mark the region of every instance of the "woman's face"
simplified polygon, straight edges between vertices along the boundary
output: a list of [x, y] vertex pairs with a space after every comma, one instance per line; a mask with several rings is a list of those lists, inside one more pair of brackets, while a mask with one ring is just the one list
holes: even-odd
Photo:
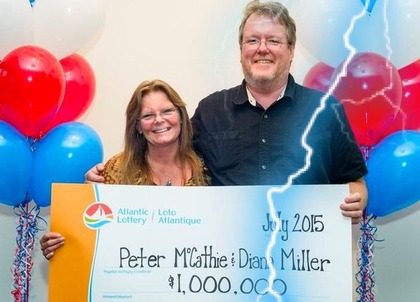
[[156, 147], [166, 147], [172, 144], [178, 144], [181, 127], [181, 119], [179, 111], [169, 99], [165, 93], [160, 91], [153, 91], [143, 96], [143, 105], [140, 114], [140, 126], [138, 130], [142, 132], [149, 145]]

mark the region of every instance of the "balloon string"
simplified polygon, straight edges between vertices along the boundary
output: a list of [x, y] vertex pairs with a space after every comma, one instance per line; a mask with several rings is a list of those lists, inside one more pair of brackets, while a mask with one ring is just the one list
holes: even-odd
[[377, 228], [371, 224], [371, 221], [375, 219], [373, 215], [368, 218], [365, 210], [363, 217], [360, 228], [362, 232], [360, 237], [358, 240], [359, 251], [359, 255], [357, 261], [359, 270], [356, 274], [356, 279], [358, 283], [356, 290], [359, 296], [357, 302], [374, 302], [375, 300], [374, 288], [375, 284], [375, 273], [374, 264], [373, 245], [375, 241], [381, 241], [376, 239], [375, 238]]
[[[374, 277], [375, 273], [373, 258], [374, 258], [373, 249], [373, 245], [376, 240], [375, 236], [377, 229], [371, 222], [377, 217], [372, 216], [368, 217], [365, 209], [363, 216], [360, 229], [361, 231], [361, 235], [358, 240], [358, 244], [359, 250], [357, 262], [358, 266], [358, 271], [356, 274], [356, 278], [358, 285], [356, 291], [359, 296], [357, 302], [374, 302], [375, 300], [374, 291], [375, 281]], [[366, 163], [366, 165], [373, 150], [374, 146], [360, 145], [359, 147]]]
[[372, 146], [360, 145], [359, 148], [362, 154], [365, 161], [366, 163], [369, 158], [375, 146], [373, 144]]
[[16, 242], [16, 248], [14, 254], [15, 258], [13, 262], [13, 288], [11, 292], [15, 302], [28, 302], [29, 298], [29, 292], [33, 266], [33, 258], [32, 256], [35, 245], [36, 234], [40, 229], [38, 225], [39, 220], [46, 221], [39, 216], [40, 211], [40, 207], [37, 205], [30, 207], [28, 203], [14, 207], [14, 212], [18, 217], [18, 225], [16, 228], [17, 233]]
[[32, 152], [34, 152], [36, 150], [36, 146], [39, 140], [38, 138], [31, 137], [27, 137], [27, 141], [29, 145]]

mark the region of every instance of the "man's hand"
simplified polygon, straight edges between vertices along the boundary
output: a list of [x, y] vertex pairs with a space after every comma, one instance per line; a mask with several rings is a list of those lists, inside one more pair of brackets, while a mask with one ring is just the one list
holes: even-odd
[[345, 198], [344, 202], [340, 206], [343, 216], [350, 217], [352, 218], [352, 223], [357, 224], [361, 221], [365, 207], [366, 207], [368, 194], [366, 184], [363, 178], [359, 179], [349, 183], [350, 195]]
[[105, 179], [104, 178], [101, 174], [103, 171], [105, 167], [103, 163], [99, 163], [90, 169], [85, 175], [85, 183], [104, 183]]

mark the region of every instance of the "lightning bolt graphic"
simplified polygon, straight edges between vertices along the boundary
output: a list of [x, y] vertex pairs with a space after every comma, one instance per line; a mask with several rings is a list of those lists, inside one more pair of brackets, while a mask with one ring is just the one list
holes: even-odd
[[[387, 55], [386, 68], [389, 73], [390, 84], [377, 91], [371, 95], [360, 100], [346, 99], [340, 101], [343, 103], [347, 103], [359, 105], [372, 101], [379, 96], [381, 96], [395, 112], [400, 112], [403, 116], [405, 121], [407, 114], [401, 110], [399, 103], [395, 104], [386, 94], [387, 91], [391, 91], [393, 88], [393, 68], [389, 63], [392, 52], [388, 30], [387, 8], [388, 0], [385, 0], [383, 5], [384, 35], [386, 43]], [[348, 57], [342, 65], [340, 71], [334, 81], [330, 85], [327, 94], [331, 95], [337, 87], [340, 82], [341, 78], [346, 77], [349, 63], [351, 62], [355, 55], [356, 51], [349, 41], [349, 37], [357, 20], [358, 20], [366, 15], [366, 9], [352, 19], [351, 26], [350, 26], [343, 37], [346, 49], [350, 52]], [[364, 146], [360, 146], [363, 152], [366, 160], [369, 157], [369, 148]], [[369, 117], [367, 113], [365, 113], [365, 121], [369, 122]], [[343, 124], [340, 120], [336, 110], [336, 115], [341, 124], [343, 130]], [[366, 2], [366, 7], [369, 7], [369, 1]], [[347, 132], [348, 139], [351, 139], [348, 133]]]
[[[315, 111], [312, 116], [301, 137], [301, 145], [306, 151], [305, 162], [304, 166], [289, 176], [285, 185], [270, 189], [267, 193], [267, 197], [271, 219], [272, 219], [275, 225], [275, 230], [272, 232], [270, 240], [266, 248], [266, 259], [272, 259], [271, 253], [276, 243], [276, 235], [280, 229], [281, 219], [276, 215], [276, 211], [273, 199], [274, 194], [283, 194], [292, 185], [293, 181], [303, 173], [307, 171], [311, 164], [311, 157], [314, 150], [307, 143], [307, 137], [312, 128], [314, 123], [318, 116], [326, 107], [326, 102], [335, 90], [341, 79], [347, 75], [348, 65], [354, 57], [356, 53], [356, 49], [351, 45], [349, 37], [352, 32], [357, 21], [364, 17], [368, 13], [364, 7], [363, 10], [352, 18], [349, 26], [343, 36], [345, 47], [349, 50], [349, 54], [341, 67], [340, 71], [326, 93], [322, 98], [319, 106]], [[276, 301], [281, 301], [282, 299], [280, 295], [273, 289], [273, 283], [276, 277], [276, 271], [272, 261], [268, 261], [270, 273], [268, 284], [267, 292], [276, 298]], [[385, 0], [384, 10], [383, 11], [385, 23], [386, 25], [384, 34], [387, 42], [388, 60], [391, 54], [391, 51], [388, 34], [388, 22], [386, 22], [386, 12], [387, 0]], [[363, 101], [371, 101], [375, 96], [380, 95], [384, 96], [385, 91], [392, 89], [392, 86], [388, 86], [377, 92], [369, 98]], [[387, 98], [385, 99], [394, 107], [393, 103]], [[262, 296], [260, 295], [257, 300], [259, 302]], [[365, 5], [369, 7], [369, 0]], [[341, 120], [339, 120], [341, 124], [343, 130], [343, 124]], [[338, 117], [337, 111], [336, 116]], [[347, 134], [350, 139], [348, 132]]]

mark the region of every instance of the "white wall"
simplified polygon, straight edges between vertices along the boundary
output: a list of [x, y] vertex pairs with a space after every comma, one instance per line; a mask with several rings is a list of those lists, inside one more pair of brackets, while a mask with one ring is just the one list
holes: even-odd
[[[199, 100], [213, 91], [239, 84], [242, 79], [239, 58], [237, 38], [238, 26], [243, 8], [247, 0], [164, 0], [156, 1], [134, 0], [107, 0], [106, 23], [99, 38], [80, 52], [90, 63], [96, 74], [97, 90], [94, 102], [80, 121], [93, 127], [103, 140], [105, 159], [122, 150], [124, 123], [124, 113], [126, 105], [135, 87], [143, 80], [159, 78], [168, 82], [178, 91], [188, 104], [189, 113], [192, 114]], [[420, 250], [419, 230], [420, 226], [420, 212], [419, 207], [407, 209], [406, 214], [378, 220], [378, 237], [386, 240], [375, 249], [375, 261], [377, 268], [377, 279], [378, 301], [417, 301], [420, 294], [417, 284], [420, 284], [420, 261], [416, 256], [416, 251]], [[12, 301], [10, 293], [12, 281], [11, 276], [11, 266], [15, 244], [17, 221], [12, 208], [0, 204], [0, 301]], [[47, 301], [48, 262], [44, 260], [37, 249], [34, 256], [35, 264], [32, 279], [32, 288], [30, 302], [40, 302]], [[318, 61], [298, 45], [292, 72], [298, 82], [302, 82], [307, 70]], [[49, 220], [49, 208], [43, 208], [41, 214], [44, 219]]]
[[420, 296], [420, 260], [419, 256], [420, 242], [420, 202], [417, 203], [403, 210], [384, 217], [377, 218], [374, 224], [378, 227], [377, 238], [378, 241], [374, 244], [374, 260], [376, 271], [376, 280], [377, 302], [389, 302], [393, 301], [410, 302], [418, 301]]

